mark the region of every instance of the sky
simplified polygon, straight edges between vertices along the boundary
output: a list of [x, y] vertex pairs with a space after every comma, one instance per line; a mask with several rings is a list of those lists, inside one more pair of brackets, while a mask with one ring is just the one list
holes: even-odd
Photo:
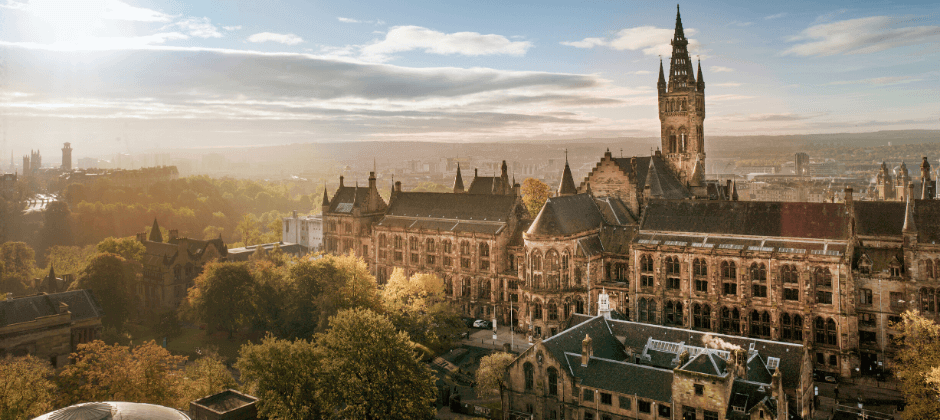
[[[0, 156], [21, 156], [34, 148], [56, 157], [63, 141], [71, 142], [77, 156], [173, 149], [266, 145], [334, 141], [403, 140], [459, 142], [560, 140], [590, 137], [658, 136], [656, 87], [660, 56], [667, 66], [676, 19], [675, 3], [611, 1], [407, 1], [338, 1], [0, 0]], [[940, 2], [729, 1], [681, 3], [682, 20], [693, 60], [700, 60], [706, 86], [705, 140], [710, 135], [770, 135], [940, 128]]]

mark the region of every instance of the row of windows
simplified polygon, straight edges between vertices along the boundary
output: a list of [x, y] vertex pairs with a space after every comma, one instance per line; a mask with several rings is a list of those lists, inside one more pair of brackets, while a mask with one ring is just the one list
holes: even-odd
[[[779, 317], [780, 331], [780, 340], [803, 341], [803, 317], [798, 314], [781, 313]], [[750, 335], [754, 337], [770, 339], [772, 321], [768, 311], [761, 311], [753, 310], [749, 315]], [[719, 314], [720, 331], [726, 333], [740, 334], [741, 314], [738, 308], [721, 307]], [[836, 329], [834, 320], [830, 319], [816, 318], [816, 342], [822, 344], [836, 345]], [[692, 328], [712, 330], [712, 311], [710, 305], [697, 303], [692, 305]], [[682, 301], [666, 301], [664, 308], [664, 324], [669, 325], [684, 326]], [[656, 323], [657, 302], [651, 299], [641, 298], [638, 305], [639, 322]]]
[[[813, 279], [818, 287], [832, 287], [832, 275], [829, 269], [825, 267], [816, 267], [813, 272]], [[738, 279], [738, 268], [735, 261], [720, 261], [720, 275], [722, 279]], [[780, 275], [783, 283], [799, 283], [799, 276], [796, 266], [785, 264], [780, 267]], [[753, 262], [749, 268], [750, 280], [755, 281], [767, 281], [767, 269], [765, 263]], [[680, 259], [676, 256], [667, 256], [664, 260], [664, 268], [667, 275], [680, 275], [681, 271]], [[694, 277], [706, 277], [708, 273], [708, 265], [706, 259], [695, 258], [692, 265]], [[650, 273], [654, 272], [653, 263], [653, 257], [647, 253], [640, 256], [640, 273]]]
[[[427, 238], [425, 241], [425, 253], [436, 253], [438, 248], [437, 243], [434, 238]], [[490, 248], [489, 244], [485, 242], [481, 242], [478, 246], [479, 256], [487, 259], [490, 255]], [[391, 237], [392, 248], [396, 250], [403, 250], [404, 242], [402, 236], [396, 235]], [[409, 251], [416, 252], [420, 251], [420, 240], [416, 237], [413, 236], [408, 239]], [[452, 241], [443, 239], [440, 243], [440, 249], [445, 254], [449, 254], [453, 253]], [[460, 241], [459, 247], [461, 255], [470, 255], [471, 247], [470, 241]], [[378, 248], [383, 249], [388, 248], [388, 237], [384, 234], [378, 235]]]

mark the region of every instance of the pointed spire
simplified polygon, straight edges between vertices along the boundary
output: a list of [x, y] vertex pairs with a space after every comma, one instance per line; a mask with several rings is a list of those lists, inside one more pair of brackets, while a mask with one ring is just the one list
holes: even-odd
[[556, 193], [560, 196], [577, 194], [577, 188], [573, 180], [573, 176], [568, 162], [567, 155], [567, 150], [566, 153], [566, 160], [564, 169], [560, 184]]
[[732, 201], [738, 201], [739, 197], [736, 186], [736, 181], [732, 181], [732, 190], [731, 197]]
[[902, 232], [906, 234], [911, 233], [916, 233], [916, 228], [914, 220], [913, 211], [913, 203], [909, 194], [907, 198], [905, 217]]
[[702, 72], [701, 65], [701, 61], [699, 58], [698, 63], [697, 77], [698, 83], [698, 90], [700, 91], [704, 91], [705, 85]]
[[325, 182], [324, 184], [324, 189], [322, 201], [322, 206], [328, 206], [330, 205], [330, 201], [327, 192], [327, 186]]
[[53, 279], [53, 281], [56, 277], [55, 271], [54, 270], [54, 266], [53, 262], [50, 262], [50, 268], [49, 273], [47, 277], [49, 279]]
[[663, 191], [658, 172], [655, 165], [655, 159], [651, 156], [646, 179], [644, 190], [648, 189], [648, 197], [663, 197]]
[[355, 208], [358, 203], [358, 192], [359, 194], [358, 180], [355, 181], [354, 198], [352, 206]]
[[679, 4], [677, 4], [677, 12], [675, 32], [675, 39], [685, 39], [684, 34], [679, 7]]
[[163, 239], [161, 231], [156, 218], [155, 218], [153, 223], [149, 237], [149, 241], [154, 242], [163, 242]]
[[457, 171], [453, 187], [453, 193], [461, 193], [465, 192], [464, 185], [463, 181], [459, 161], [457, 167]]
[[697, 187], [702, 186], [702, 181], [704, 177], [704, 166], [702, 165], [701, 158], [697, 158], [693, 168], [692, 177], [690, 185]]
[[658, 90], [664, 92], [666, 89], [666, 82], [664, 74], [664, 70], [662, 58], [660, 56], [660, 63], [659, 76], [657, 84]]

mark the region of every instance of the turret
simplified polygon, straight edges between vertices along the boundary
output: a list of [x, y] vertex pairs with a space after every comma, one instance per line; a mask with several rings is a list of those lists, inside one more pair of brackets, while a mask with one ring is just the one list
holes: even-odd
[[322, 213], [326, 213], [329, 209], [330, 205], [330, 200], [327, 193], [327, 186], [324, 182], [324, 187], [322, 201], [321, 205], [322, 209]]
[[700, 59], [698, 60], [697, 81], [697, 87], [699, 92], [704, 92], [705, 89], [705, 85], [702, 72]]
[[462, 178], [459, 161], [457, 167], [457, 171], [453, 187], [453, 193], [461, 193], [465, 192], [464, 184]]
[[155, 217], [149, 236], [149, 241], [154, 242], [163, 242], [163, 239], [161, 231], [156, 218]]
[[577, 188], [574, 182], [572, 172], [571, 172], [567, 157], [567, 151], [566, 153], [566, 160], [564, 169], [561, 181], [557, 190], [557, 195], [561, 196], [577, 194]]
[[657, 88], [660, 96], [666, 92], [667, 86], [664, 74], [664, 71], [662, 59], [660, 60], [659, 78], [657, 84]]

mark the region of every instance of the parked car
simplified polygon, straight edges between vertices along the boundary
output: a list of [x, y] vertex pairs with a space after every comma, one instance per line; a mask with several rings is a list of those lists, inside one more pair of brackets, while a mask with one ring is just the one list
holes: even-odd
[[491, 326], [490, 322], [485, 320], [479, 319], [475, 321], [474, 321], [472, 326], [475, 328], [479, 328], [483, 329], [490, 328]]
[[814, 371], [814, 379], [815, 381], [831, 383], [838, 383], [838, 379], [836, 375], [832, 373], [816, 370], [818, 371]]

